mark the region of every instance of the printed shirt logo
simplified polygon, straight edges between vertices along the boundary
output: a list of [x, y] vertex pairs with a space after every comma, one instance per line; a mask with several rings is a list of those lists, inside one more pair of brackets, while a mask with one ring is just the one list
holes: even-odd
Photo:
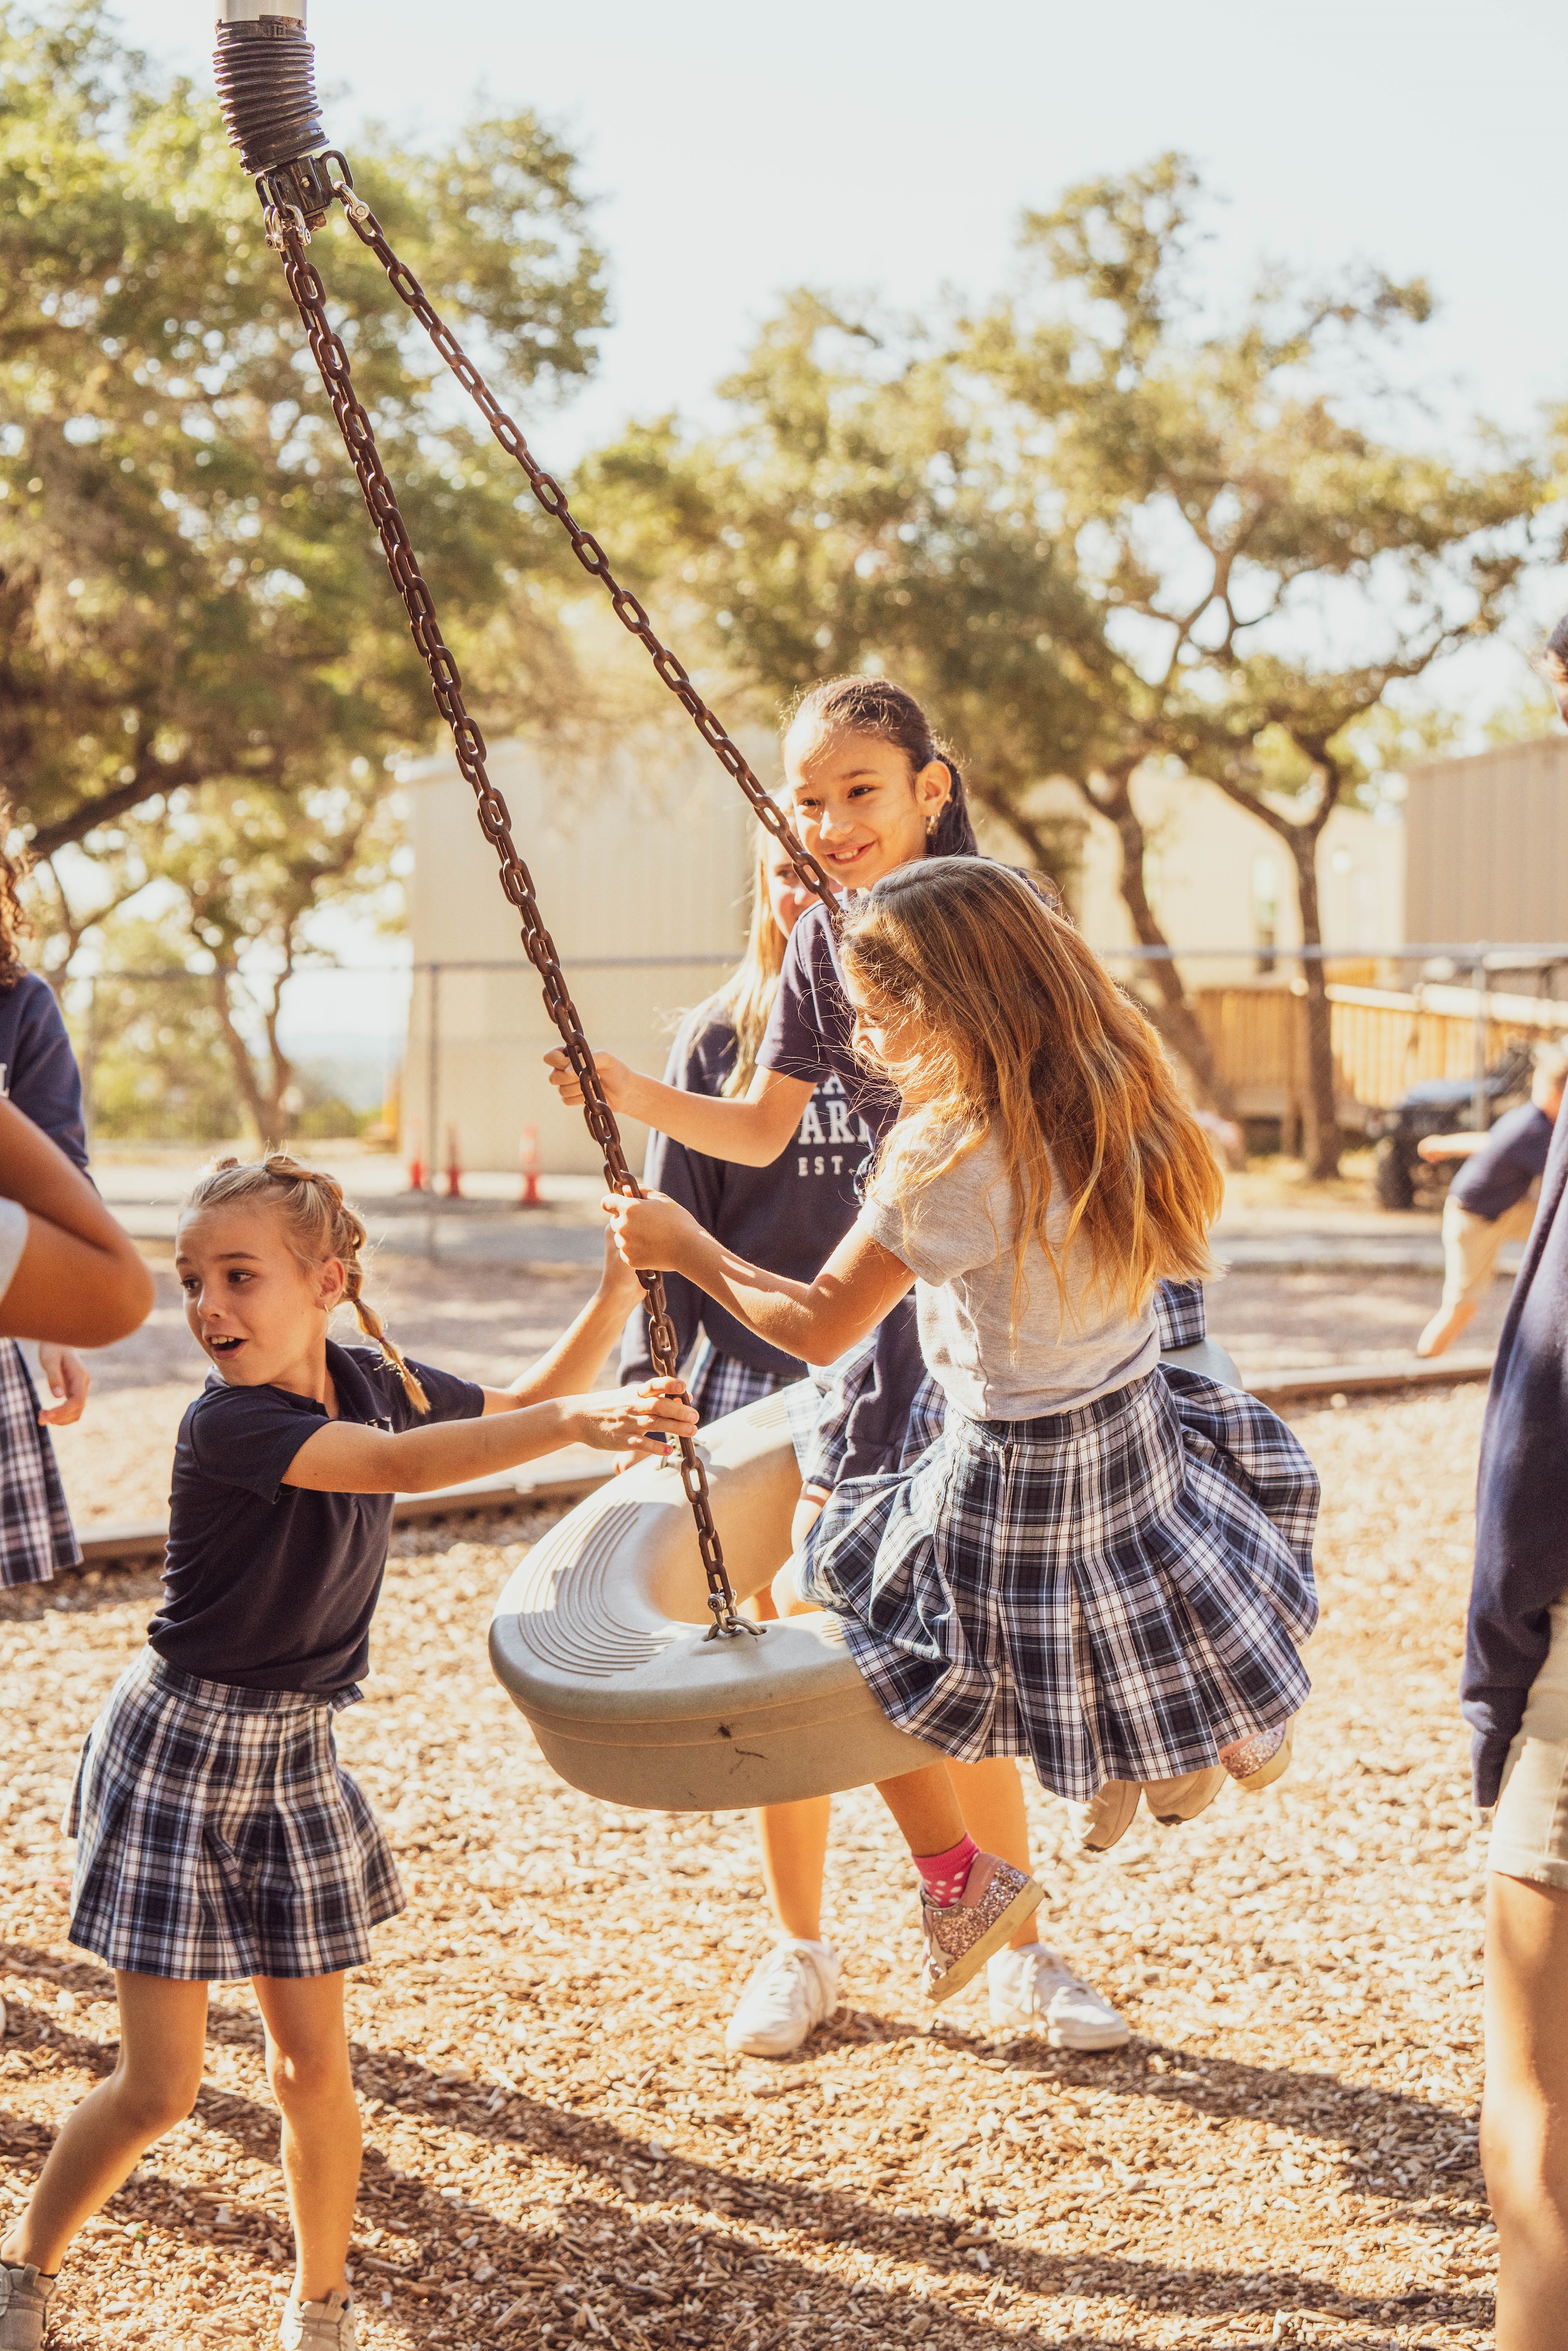
[[873, 1147], [873, 1139], [863, 1118], [853, 1113], [841, 1080], [835, 1072], [819, 1085], [805, 1106], [797, 1137], [799, 1177], [840, 1176], [861, 1166]]

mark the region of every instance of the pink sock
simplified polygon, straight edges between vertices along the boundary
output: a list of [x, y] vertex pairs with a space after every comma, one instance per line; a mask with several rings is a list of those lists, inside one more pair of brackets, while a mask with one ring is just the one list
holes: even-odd
[[930, 1855], [913, 1855], [925, 1894], [936, 1907], [944, 1908], [955, 1906], [962, 1895], [972, 1865], [978, 1856], [979, 1848], [967, 1833], [958, 1843], [945, 1852]]

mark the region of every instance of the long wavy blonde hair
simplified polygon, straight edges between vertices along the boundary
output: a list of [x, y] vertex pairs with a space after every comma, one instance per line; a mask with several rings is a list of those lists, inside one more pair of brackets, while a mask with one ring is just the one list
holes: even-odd
[[760, 827], [756, 830], [751, 914], [747, 945], [741, 962], [714, 998], [715, 1009], [734, 1028], [737, 1042], [736, 1061], [720, 1091], [725, 1098], [743, 1098], [749, 1090], [779, 986], [787, 941], [775, 917], [769, 897], [768, 860], [772, 842]]
[[[1025, 1251], [1038, 1240], [1066, 1305], [1065, 1257], [1075, 1239], [1086, 1243], [1093, 1270], [1090, 1289], [1141, 1315], [1159, 1279], [1197, 1280], [1214, 1271], [1207, 1236], [1223, 1201], [1223, 1178], [1206, 1135], [1184, 1102], [1153, 1026], [1124, 996], [1071, 925], [1021, 874], [991, 861], [964, 857], [919, 860], [887, 874], [845, 919], [841, 945], [845, 973], [888, 1024], [886, 1071], [906, 1102], [873, 1168], [871, 1189], [916, 1219], [921, 1192], [994, 1132], [1001, 1142], [1015, 1207], [1014, 1335], [1027, 1294]], [[1057, 1185], [1068, 1202], [1068, 1222], [1056, 1248], [1047, 1235], [1047, 1214]]]
[[259, 1162], [243, 1163], [232, 1156], [216, 1160], [201, 1174], [181, 1207], [182, 1216], [210, 1207], [275, 1207], [281, 1212], [294, 1255], [309, 1270], [335, 1258], [342, 1262], [345, 1273], [345, 1301], [352, 1306], [361, 1330], [394, 1368], [409, 1399], [422, 1414], [430, 1406], [421, 1382], [386, 1332], [378, 1311], [361, 1296], [368, 1229], [335, 1179], [321, 1171], [311, 1170], [285, 1153], [269, 1152]]

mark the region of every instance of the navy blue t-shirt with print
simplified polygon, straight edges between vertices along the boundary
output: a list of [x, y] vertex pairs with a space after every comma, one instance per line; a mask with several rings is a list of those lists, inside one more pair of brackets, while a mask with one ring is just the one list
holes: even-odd
[[[682, 1204], [707, 1232], [745, 1259], [791, 1280], [810, 1281], [857, 1217], [854, 1176], [873, 1147], [870, 1128], [851, 1108], [843, 1081], [831, 1071], [817, 1081], [792, 1143], [768, 1166], [751, 1166], [716, 1159], [654, 1132], [649, 1137], [643, 1183]], [[758, 1337], [684, 1277], [666, 1273], [664, 1292], [683, 1359], [702, 1330], [717, 1351], [752, 1368], [798, 1380], [807, 1367]], [[664, 1081], [679, 1091], [717, 1097], [735, 1064], [736, 1033], [716, 997], [689, 1014], [674, 1040]], [[626, 1325], [619, 1370], [623, 1384], [651, 1377], [647, 1315], [639, 1306]]]
[[[392, 1495], [320, 1492], [285, 1486], [282, 1479], [303, 1444], [329, 1419], [324, 1404], [277, 1387], [228, 1385], [214, 1374], [183, 1416], [177, 1440], [162, 1604], [148, 1627], [149, 1643], [170, 1665], [201, 1678], [248, 1688], [333, 1694], [368, 1669], [370, 1624], [380, 1594], [392, 1523]], [[485, 1394], [477, 1384], [434, 1368], [414, 1365], [432, 1408], [423, 1416], [407, 1398], [395, 1368], [372, 1348], [342, 1348], [329, 1340], [326, 1355], [341, 1419], [392, 1431], [482, 1416]]]
[[1494, 1222], [1524, 1198], [1531, 1184], [1543, 1174], [1550, 1155], [1554, 1123], [1533, 1102], [1499, 1119], [1478, 1149], [1462, 1162], [1450, 1185], [1449, 1196], [1470, 1213]]
[[[758, 1058], [765, 1069], [807, 1082], [821, 1092], [832, 1082], [841, 1127], [856, 1135], [856, 1174], [896, 1120], [900, 1104], [896, 1089], [871, 1074], [855, 1059], [852, 1043], [854, 1014], [846, 996], [835, 932], [820, 903], [800, 916], [789, 938], [772, 1016]], [[868, 1375], [849, 1416], [841, 1479], [874, 1475], [898, 1467], [915, 1395], [927, 1373], [919, 1345], [914, 1293], [897, 1304], [877, 1327]], [[791, 1144], [798, 1169], [810, 1167], [819, 1155], [819, 1144]], [[823, 1138], [820, 1155], [831, 1162], [833, 1113], [830, 1108], [830, 1134]], [[831, 1250], [824, 1248], [817, 1258], [819, 1267]]]

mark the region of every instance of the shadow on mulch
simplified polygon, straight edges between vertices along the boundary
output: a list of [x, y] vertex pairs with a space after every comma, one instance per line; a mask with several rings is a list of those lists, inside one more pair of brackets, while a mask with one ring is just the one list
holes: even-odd
[[[368, 2148], [360, 2199], [366, 2220], [422, 2242], [418, 2273], [358, 2251], [361, 2293], [392, 2292], [394, 2309], [378, 2314], [419, 2341], [458, 2346], [495, 2340], [523, 2346], [576, 2340], [748, 2351], [845, 2333], [874, 2344], [1047, 2343], [1006, 2315], [1013, 2294], [1070, 2297], [1080, 2305], [1069, 2340], [1087, 2350], [1127, 2338], [1096, 2333], [1092, 2304], [1108, 2296], [1132, 2302], [1155, 2321], [1200, 2327], [1207, 2351], [1226, 2351], [1228, 2326], [1251, 2346], [1276, 2311], [1376, 2332], [1419, 2319], [1479, 2329], [1490, 2320], [1490, 2296], [1415, 2290], [1393, 2301], [1346, 2293], [1294, 2267], [1228, 2272], [1092, 2250], [1057, 2253], [1010, 2240], [970, 2217], [898, 2210], [832, 2188], [815, 2191], [654, 2151], [648, 2139], [523, 2093], [450, 2082], [407, 2055], [354, 2045], [357, 2076], [364, 2092], [515, 2153], [567, 2164], [601, 2194], [557, 2190], [540, 2200], [554, 2220], [548, 2232], [519, 2230], [464, 2192], [455, 2202]], [[1168, 2098], [1215, 2120], [1289, 2107], [1294, 2126], [1351, 2147], [1397, 2128], [1405, 2153], [1422, 2151], [1412, 2128], [1454, 2119], [1400, 2093], [1345, 2086], [1328, 2074], [1261, 2068], [1149, 2044], [1091, 2058], [1015, 2043], [1009, 2068], [1069, 2087]], [[856, 2293], [790, 2252], [738, 2233], [737, 2221], [921, 2264], [933, 2287], [987, 2276], [986, 2306], [970, 2313], [869, 2283]], [[503, 2329], [496, 2316], [395, 2307], [475, 2234], [502, 2283], [525, 2297]], [[204, 2085], [194, 2112], [251, 2159], [276, 2160], [277, 2117], [270, 2104]], [[178, 2239], [212, 2243], [172, 2184], [156, 2178], [157, 2147], [145, 2158], [154, 2175], [128, 2184], [113, 2200], [114, 2217], [146, 2220]], [[112, 1995], [112, 1976], [90, 1960], [62, 1962], [27, 1945], [0, 1944], [0, 1966], [87, 1998]], [[113, 2064], [110, 2051], [48, 2017], [41, 2036], [68, 2063], [101, 2075]], [[260, 2049], [260, 2018], [225, 2001], [212, 2008], [208, 2034], [218, 2043]], [[231, 2250], [259, 2255], [277, 2220], [235, 2195]], [[913, 2029], [849, 2015], [813, 2045], [915, 2038]], [[50, 2133], [0, 2111], [0, 2135], [9, 2153], [42, 2160]], [[996, 2060], [995, 2044], [949, 2029], [946, 2045]], [[754, 2318], [735, 2315], [737, 2286], [761, 2306]], [[1416, 2199], [1396, 2183], [1378, 2193]], [[1151, 2056], [1171, 2070], [1150, 2080]]]

